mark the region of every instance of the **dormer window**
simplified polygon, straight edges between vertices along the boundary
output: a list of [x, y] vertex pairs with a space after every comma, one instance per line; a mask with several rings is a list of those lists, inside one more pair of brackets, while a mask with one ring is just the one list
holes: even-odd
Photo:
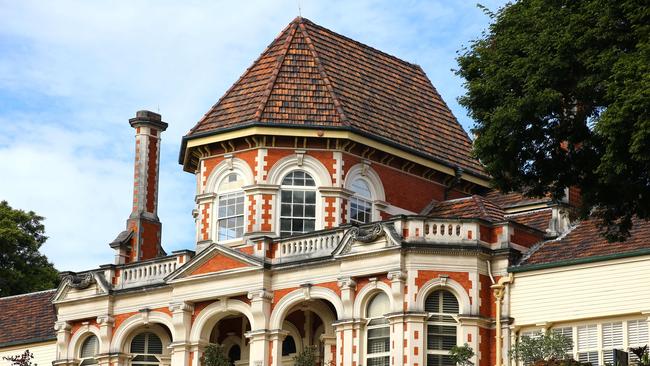
[[372, 214], [373, 210], [372, 195], [369, 185], [363, 178], [357, 178], [352, 183], [350, 187], [354, 194], [350, 199], [350, 210], [349, 215], [351, 223], [364, 224], [372, 221]]
[[218, 204], [217, 225], [218, 241], [220, 242], [243, 238], [244, 222], [244, 193], [241, 188], [244, 182], [240, 175], [236, 173], [230, 173], [221, 182], [218, 189]]
[[315, 230], [316, 216], [316, 185], [313, 177], [304, 171], [300, 170], [295, 170], [286, 175], [282, 181], [281, 186], [280, 225], [280, 236], [286, 236], [309, 232]]

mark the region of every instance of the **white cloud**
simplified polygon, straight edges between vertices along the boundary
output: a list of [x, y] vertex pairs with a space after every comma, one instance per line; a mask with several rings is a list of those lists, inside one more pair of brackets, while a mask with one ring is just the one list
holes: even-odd
[[[130, 210], [132, 176], [133, 132], [126, 122], [139, 109], [159, 110], [170, 126], [163, 136], [160, 183], [160, 216], [163, 223], [163, 244], [167, 250], [193, 248], [194, 228], [190, 212], [193, 206], [194, 180], [192, 175], [183, 172], [176, 161], [181, 137], [212, 105], [298, 12], [296, 1], [110, 1], [0, 1], [0, 197], [15, 207], [35, 211], [44, 216], [49, 239], [43, 250], [60, 270], [81, 270], [112, 261], [112, 253], [107, 244], [123, 227]], [[468, 122], [454, 100], [462, 91], [460, 83], [449, 70], [454, 66], [455, 50], [478, 34], [488, 21], [472, 3], [439, 1], [327, 1], [305, 0], [301, 2], [302, 14], [319, 24], [423, 66], [437, 88], [461, 120]]]

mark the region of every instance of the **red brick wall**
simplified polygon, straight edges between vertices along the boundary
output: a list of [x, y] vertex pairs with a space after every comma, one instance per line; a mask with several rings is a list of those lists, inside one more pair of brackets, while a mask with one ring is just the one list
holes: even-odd
[[535, 234], [522, 229], [517, 227], [515, 227], [511, 236], [510, 241], [513, 243], [521, 245], [526, 247], [530, 247], [535, 244], [542, 240], [543, 238], [541, 234]]
[[227, 256], [221, 254], [217, 254], [191, 273], [191, 275], [210, 273], [222, 271], [232, 269], [245, 267], [248, 265], [240, 261]]
[[[442, 275], [447, 275], [451, 279], [461, 284], [466, 291], [469, 296], [471, 287], [472, 289], [472, 284], [469, 278], [469, 273], [465, 272], [445, 272], [439, 271], [419, 270], [416, 278], [415, 283], [418, 289], [421, 289], [424, 284], [433, 279], [438, 278]], [[470, 295], [470, 301], [474, 301], [473, 300]]]

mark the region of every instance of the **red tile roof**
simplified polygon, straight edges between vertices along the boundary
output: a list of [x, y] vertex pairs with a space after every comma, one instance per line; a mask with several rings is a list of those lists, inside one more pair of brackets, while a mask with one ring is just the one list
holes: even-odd
[[634, 220], [630, 238], [623, 242], [610, 243], [601, 235], [597, 219], [590, 219], [580, 223], [564, 236], [558, 239], [542, 243], [523, 259], [519, 266], [550, 264], [560, 262], [623, 254], [650, 249], [650, 221], [638, 219]]
[[549, 202], [552, 200], [547, 197], [527, 197], [522, 194], [518, 192], [502, 193], [497, 190], [492, 190], [484, 196], [501, 207], [506, 208], [529, 205], [532, 204]]
[[477, 195], [474, 195], [469, 197], [445, 201], [434, 204], [428, 214], [430, 216], [442, 218], [478, 218], [493, 222], [504, 221], [504, 212], [501, 208], [485, 198]]
[[57, 290], [48, 290], [21, 295], [0, 298], [0, 323], [3, 327], [0, 333], [0, 347], [12, 345], [38, 342], [56, 339], [56, 334], [54, 329], [54, 325], [56, 318], [55, 310], [51, 300]]
[[470, 153], [472, 146], [471, 141], [420, 67], [404, 61], [317, 25], [306, 19], [298, 17], [283, 30], [254, 63], [197, 124], [188, 134], [189, 139], [195, 135], [255, 124], [284, 125], [347, 129], [387, 143], [391, 143], [449, 166], [457, 166], [474, 175], [485, 176], [482, 166]]
[[506, 218], [519, 223], [539, 230], [545, 232], [549, 227], [550, 221], [552, 217], [552, 208], [536, 210], [509, 215], [506, 215]]

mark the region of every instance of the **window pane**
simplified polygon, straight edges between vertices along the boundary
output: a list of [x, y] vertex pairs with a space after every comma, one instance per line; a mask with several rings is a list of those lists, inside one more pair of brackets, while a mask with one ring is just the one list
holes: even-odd
[[306, 191], [304, 192], [305, 196], [305, 203], [311, 204], [315, 204], [316, 200], [316, 195], [315, 191]]
[[306, 232], [313, 231], [315, 230], [315, 220], [303, 220], [304, 222], [304, 226], [303, 230]]
[[427, 366], [455, 366], [455, 364], [448, 355], [440, 355], [428, 354], [427, 357]]

